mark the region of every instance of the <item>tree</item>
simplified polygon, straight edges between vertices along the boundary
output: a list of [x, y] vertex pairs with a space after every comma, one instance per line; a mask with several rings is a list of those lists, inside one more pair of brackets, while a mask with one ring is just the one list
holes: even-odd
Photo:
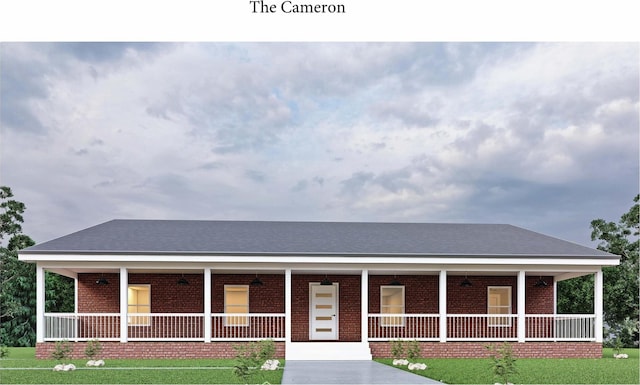
[[[25, 204], [11, 199], [13, 195], [10, 188], [5, 186], [0, 186], [0, 243], [0, 302], [1, 306], [0, 313], [0, 339], [4, 345], [15, 346], [31, 346], [35, 341], [33, 329], [35, 322], [35, 266], [18, 261], [17, 253], [20, 249], [36, 244], [32, 239], [21, 233]], [[4, 245], [4, 239], [8, 239], [7, 246]]]
[[[591, 237], [593, 241], [600, 241], [597, 248], [620, 256], [620, 265], [603, 268], [604, 289], [603, 294], [604, 318], [614, 334], [620, 331], [619, 325], [629, 325], [627, 319], [638, 320], [639, 316], [639, 267], [638, 259], [640, 227], [639, 223], [640, 209], [639, 202], [640, 194], [633, 199], [635, 203], [628, 212], [622, 215], [618, 223], [597, 219], [591, 222], [592, 233]], [[563, 313], [593, 313], [593, 276], [586, 276], [560, 282], [558, 286], [558, 312]], [[638, 341], [636, 332], [634, 340]]]
[[638, 345], [638, 328], [640, 313], [640, 278], [638, 274], [640, 270], [639, 258], [640, 238], [640, 207], [639, 203], [640, 193], [634, 199], [635, 203], [628, 212], [622, 215], [619, 223], [609, 222], [602, 219], [597, 219], [591, 222], [592, 232], [592, 240], [600, 240], [599, 249], [615, 254], [620, 255], [620, 265], [602, 268], [605, 282], [603, 297], [604, 305], [604, 317], [610, 332], [616, 340], [624, 346], [631, 346]]
[[[13, 195], [11, 189], [5, 186], [0, 186], [0, 323], [0, 345], [19, 346], [31, 346], [35, 343], [36, 303], [36, 278], [35, 265], [22, 262], [18, 260], [18, 251], [35, 244], [33, 240], [22, 232], [23, 214], [27, 207], [23, 203], [11, 199]], [[47, 273], [45, 288], [46, 294], [45, 311], [72, 312], [74, 308], [74, 289], [73, 281], [65, 277]], [[8, 240], [5, 247], [4, 239]]]

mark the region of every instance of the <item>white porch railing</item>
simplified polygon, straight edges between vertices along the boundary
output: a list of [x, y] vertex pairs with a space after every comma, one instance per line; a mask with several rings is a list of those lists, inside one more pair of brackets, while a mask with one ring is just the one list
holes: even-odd
[[[204, 341], [204, 313], [130, 313], [127, 317], [127, 340], [132, 341]], [[53, 341], [65, 339], [75, 341], [84, 341], [92, 339], [99, 339], [105, 341], [120, 341], [120, 313], [45, 313], [44, 341]], [[217, 341], [231, 340], [235, 341], [268, 339], [279, 340], [285, 340], [285, 314], [264, 313], [232, 314], [225, 314], [212, 314], [212, 340]]]
[[583, 314], [567, 314], [565, 315], [526, 315], [526, 340], [535, 341], [595, 341], [595, 315]]
[[491, 341], [500, 340], [498, 341], [517, 340], [517, 315], [509, 314], [455, 314], [453, 315], [447, 315], [447, 340], [465, 340], [470, 341], [474, 340]]
[[[204, 341], [204, 313], [136, 313], [127, 315], [127, 340], [136, 341]], [[44, 341], [64, 340], [81, 341], [96, 339], [107, 341], [120, 341], [120, 313], [44, 313]], [[266, 339], [285, 341], [285, 314], [279, 313], [217, 313], [211, 315], [211, 341], [244, 341]], [[407, 339], [425, 341], [435, 341], [440, 339], [440, 316], [436, 314], [368, 314], [368, 341]], [[518, 339], [517, 314], [496, 315], [478, 314], [448, 314], [447, 319], [446, 341], [501, 341]], [[595, 315], [590, 314], [566, 315], [538, 314], [526, 314], [525, 319], [525, 341], [595, 341]]]
[[44, 323], [45, 341], [65, 340], [84, 341], [94, 339], [100, 339], [105, 341], [114, 340], [119, 340], [120, 334], [120, 313], [85, 313], [81, 314], [71, 313], [44, 313]]
[[439, 314], [368, 314], [368, 336], [370, 341], [376, 341], [396, 339], [411, 339], [427, 341], [430, 340], [438, 340], [439, 336]]
[[212, 340], [221, 341], [229, 340], [240, 341], [267, 339], [271, 339], [277, 341], [285, 339], [285, 314], [281, 313], [239, 313], [235, 314], [227, 313], [216, 313], [212, 315]]
[[204, 315], [200, 313], [131, 313], [127, 315], [128, 329], [128, 340], [135, 341], [196, 341], [204, 339]]

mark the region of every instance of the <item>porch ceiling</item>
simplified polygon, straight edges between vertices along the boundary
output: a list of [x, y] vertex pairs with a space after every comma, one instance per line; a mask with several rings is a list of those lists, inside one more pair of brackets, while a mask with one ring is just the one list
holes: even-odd
[[[558, 268], [556, 265], [549, 268], [535, 267], [525, 270], [527, 276], [553, 276], [557, 281], [595, 273], [593, 269]], [[456, 265], [455, 270], [450, 270], [451, 267], [441, 267], [447, 271], [447, 276], [517, 276], [518, 272], [517, 268], [495, 270], [491, 270], [486, 267], [469, 266], [465, 270]], [[413, 268], [409, 269], [397, 267], [368, 268], [369, 275], [438, 275], [440, 269], [431, 267], [420, 269]], [[85, 266], [81, 267], [48, 267], [44, 269], [63, 275], [70, 276], [85, 273], [112, 273], [119, 274], [121, 268], [106, 266]], [[129, 273], [136, 274], [203, 274], [203, 267], [181, 267], [171, 268], [133, 267], [128, 269]], [[292, 275], [317, 275], [321, 274], [340, 275], [361, 275], [361, 269], [324, 267], [302, 268], [292, 268]], [[284, 274], [284, 269], [259, 267], [255, 268], [230, 268], [212, 267], [212, 274]]]

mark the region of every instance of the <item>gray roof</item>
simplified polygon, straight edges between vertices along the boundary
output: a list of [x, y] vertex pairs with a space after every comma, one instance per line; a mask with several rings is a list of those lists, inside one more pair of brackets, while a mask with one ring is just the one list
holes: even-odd
[[510, 225], [500, 224], [394, 223], [314, 222], [224, 221], [164, 220], [113, 220], [22, 250], [20, 254], [79, 253], [107, 253], [260, 255], [416, 255], [439, 256], [555, 256], [589, 258], [619, 258], [611, 254]]

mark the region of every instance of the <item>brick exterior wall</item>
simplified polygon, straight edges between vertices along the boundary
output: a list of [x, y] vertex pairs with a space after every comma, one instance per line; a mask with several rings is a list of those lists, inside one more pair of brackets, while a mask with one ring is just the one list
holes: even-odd
[[[194, 313], [203, 312], [203, 274], [185, 274], [190, 285], [178, 285], [179, 274], [133, 274], [129, 275], [129, 284], [151, 284], [151, 308], [153, 313]], [[405, 286], [405, 313], [438, 314], [438, 275], [419, 276], [413, 275], [390, 276], [386, 275], [370, 275], [369, 280], [369, 313], [380, 313], [380, 286], [387, 285], [395, 278]], [[447, 309], [449, 314], [484, 314], [487, 310], [487, 286], [512, 286], [512, 314], [517, 313], [517, 278], [513, 276], [468, 276], [474, 286], [468, 287], [459, 286], [462, 276], [447, 276]], [[78, 274], [78, 308], [80, 313], [98, 313], [119, 312], [119, 274], [104, 274], [110, 285], [95, 285], [102, 274]], [[354, 336], [359, 334], [360, 318], [360, 275], [335, 275], [328, 278], [339, 283], [340, 335], [344, 334], [345, 341], [353, 341]], [[284, 313], [284, 276], [280, 274], [259, 275], [265, 285], [250, 288], [250, 313]], [[325, 275], [292, 275], [292, 308], [296, 330], [296, 341], [308, 340], [309, 282], [320, 282]], [[525, 309], [527, 314], [553, 314], [553, 277], [542, 277], [550, 286], [539, 288], [533, 286], [539, 277], [526, 277], [526, 302]], [[224, 284], [240, 285], [249, 284], [256, 275], [212, 275], [212, 313], [224, 313]], [[358, 326], [342, 329], [343, 323], [354, 323]], [[300, 324], [306, 324], [304, 331]]]
[[[602, 358], [602, 346], [600, 343], [588, 342], [535, 342], [517, 343], [512, 343], [514, 355], [519, 358]], [[421, 356], [427, 358], [478, 358], [489, 357], [490, 353], [485, 346], [491, 343], [485, 342], [448, 342], [444, 343], [436, 342], [420, 342], [421, 350]], [[374, 358], [392, 358], [390, 343], [386, 342], [370, 342], [369, 345]]]
[[[209, 343], [197, 342], [130, 342], [126, 343], [112, 342], [101, 342], [102, 350], [100, 356], [95, 359], [124, 359], [128, 358], [137, 359], [143, 358], [148, 359], [156, 358], [165, 359], [208, 358], [234, 358], [237, 352], [234, 347], [243, 344], [242, 342], [213, 342]], [[55, 347], [55, 342], [36, 343], [36, 358], [41, 359], [45, 359], [50, 358], [51, 353]], [[71, 357], [79, 359], [84, 358], [84, 350], [87, 344], [83, 342], [72, 343], [73, 351]], [[285, 342], [275, 342], [276, 349], [275, 358], [284, 358], [285, 354]]]
[[[234, 347], [243, 343], [229, 342], [213, 342], [209, 343], [195, 342], [131, 342], [127, 343], [111, 342], [101, 342], [103, 348], [100, 358], [105, 359], [132, 358], [167, 358], [171, 359], [182, 358], [233, 358], [236, 353]], [[515, 356], [519, 358], [602, 358], [602, 344], [590, 342], [528, 342], [526, 343], [512, 343]], [[421, 356], [427, 358], [471, 358], [488, 357], [489, 353], [484, 342], [421, 342]], [[369, 345], [374, 358], [391, 358], [390, 344], [386, 342], [370, 342]], [[45, 342], [36, 344], [36, 359], [48, 359], [56, 344], [52, 342]], [[73, 347], [72, 358], [83, 358], [86, 343], [82, 342], [72, 343]], [[281, 358], [285, 356], [285, 342], [275, 342], [276, 348], [276, 357]]]
[[[204, 274], [184, 274], [190, 285], [177, 285], [182, 274], [143, 274], [129, 273], [129, 284], [151, 284], [151, 312], [156, 313], [202, 313], [204, 309]], [[124, 344], [117, 342], [104, 342], [104, 358], [129, 357], [161, 358], [188, 357], [234, 357], [233, 342], [131, 342]], [[405, 313], [410, 314], [421, 313], [438, 314], [439, 275], [370, 275], [369, 280], [369, 313], [380, 313], [380, 287], [385, 286], [395, 279], [405, 287]], [[461, 288], [462, 276], [447, 276], [447, 308], [449, 314], [485, 314], [487, 310], [487, 286], [512, 286], [512, 314], [517, 313], [517, 276], [468, 276], [474, 286]], [[78, 309], [80, 313], [118, 313], [120, 309], [119, 300], [119, 273], [103, 274], [78, 274]], [[339, 283], [339, 342], [355, 342], [361, 339], [360, 275], [328, 275], [329, 280]], [[528, 342], [513, 344], [516, 355], [523, 357], [601, 357], [601, 344], [584, 342]], [[292, 342], [309, 342], [309, 283], [322, 281], [326, 275], [307, 275], [293, 274], [292, 279]], [[265, 283], [261, 286], [249, 286], [250, 313], [284, 313], [284, 274], [259, 274], [260, 279]], [[487, 355], [484, 342], [449, 342], [445, 343], [421, 342], [424, 357], [482, 357]], [[548, 287], [533, 287], [539, 277], [526, 277], [526, 313], [531, 314], [553, 314], [553, 277], [541, 277], [548, 283]], [[255, 278], [255, 274], [213, 274], [212, 279], [212, 313], [224, 313], [224, 285], [248, 285]], [[390, 353], [388, 342], [370, 342], [373, 357], [388, 357]], [[53, 343], [37, 344], [37, 357], [46, 358], [53, 347]], [[76, 355], [82, 355], [85, 343], [76, 343]], [[278, 356], [284, 356], [284, 343], [277, 342]], [[96, 285], [96, 281], [103, 276], [109, 281], [109, 285]]]
[[[360, 305], [361, 291], [360, 276], [342, 275], [328, 275], [327, 278], [333, 282], [339, 284], [338, 295], [339, 296], [338, 313], [339, 322], [338, 329], [339, 342], [356, 342], [361, 340], [360, 329], [361, 331], [361, 323], [360, 318], [361, 312]], [[292, 275], [292, 342], [304, 342], [309, 341], [309, 311], [310, 307], [309, 300], [309, 282], [321, 282], [325, 277], [325, 275]]]

